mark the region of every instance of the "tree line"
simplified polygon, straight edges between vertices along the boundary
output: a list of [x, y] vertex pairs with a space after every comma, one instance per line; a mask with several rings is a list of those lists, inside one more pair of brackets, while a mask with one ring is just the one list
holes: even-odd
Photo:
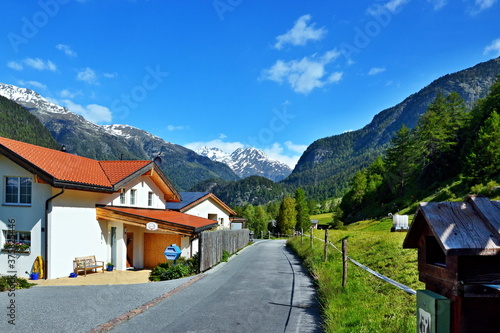
[[[388, 149], [367, 167], [356, 173], [351, 180], [349, 189], [342, 198], [340, 207], [344, 212], [344, 219], [356, 218], [356, 213], [372, 207], [371, 212], [385, 213], [389, 209], [394, 209], [408, 205], [416, 198], [421, 198], [438, 189], [444, 182], [455, 179], [465, 186], [471, 187], [489, 183], [492, 188], [500, 177], [500, 117], [498, 113], [500, 109], [500, 75], [486, 97], [478, 101], [468, 113], [464, 101], [458, 93], [453, 92], [446, 96], [440, 93], [429, 106], [426, 113], [420, 117], [416, 127], [411, 129], [403, 125], [393, 138]], [[386, 207], [389, 202], [393, 202], [393, 207]]]

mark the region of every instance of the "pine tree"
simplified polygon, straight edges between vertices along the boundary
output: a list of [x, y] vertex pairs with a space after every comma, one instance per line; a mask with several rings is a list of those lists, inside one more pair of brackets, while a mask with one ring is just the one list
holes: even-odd
[[304, 230], [308, 230], [311, 224], [310, 219], [309, 210], [304, 189], [298, 188], [295, 193], [295, 205], [297, 213], [297, 220], [295, 228], [296, 231]]
[[404, 197], [405, 189], [415, 174], [417, 162], [417, 152], [416, 145], [413, 133], [403, 124], [401, 128], [396, 134], [391, 141], [391, 145], [387, 150], [384, 159], [387, 171], [385, 175], [386, 180], [393, 193], [398, 193]]
[[478, 181], [489, 181], [494, 177], [500, 175], [500, 115], [495, 111], [493, 111], [490, 117], [486, 120], [484, 125], [479, 131], [470, 153], [467, 157], [467, 160], [465, 173], [472, 179]]
[[296, 218], [295, 199], [289, 196], [286, 196], [281, 203], [279, 212], [276, 224], [277, 227], [277, 231], [283, 234], [291, 235], [294, 228], [296, 224]]

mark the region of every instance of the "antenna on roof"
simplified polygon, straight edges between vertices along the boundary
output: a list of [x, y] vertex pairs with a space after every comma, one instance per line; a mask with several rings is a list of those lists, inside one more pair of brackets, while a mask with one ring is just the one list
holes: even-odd
[[153, 162], [159, 167], [161, 167], [162, 162], [162, 158], [160, 157], [161, 153], [160, 151], [157, 156], [153, 159]]
[[125, 154], [121, 153], [120, 158], [120, 160], [123, 160], [123, 155]]

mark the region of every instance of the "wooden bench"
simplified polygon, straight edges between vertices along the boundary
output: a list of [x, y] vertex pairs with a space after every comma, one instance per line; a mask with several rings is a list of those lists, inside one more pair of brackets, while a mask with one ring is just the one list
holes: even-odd
[[73, 260], [74, 272], [76, 275], [80, 271], [84, 271], [85, 277], [86, 275], [87, 270], [96, 270], [96, 273], [98, 268], [102, 268], [102, 272], [104, 273], [104, 261], [96, 261], [95, 256], [88, 256], [84, 257], [76, 257], [74, 261]]

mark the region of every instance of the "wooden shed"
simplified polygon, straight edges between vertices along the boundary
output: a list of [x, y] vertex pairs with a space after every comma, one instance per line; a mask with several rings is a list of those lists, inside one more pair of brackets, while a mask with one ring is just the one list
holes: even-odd
[[403, 244], [403, 248], [418, 248], [418, 258], [419, 279], [426, 284], [426, 289], [451, 299], [451, 332], [500, 332], [500, 323], [498, 319], [500, 315], [500, 201], [490, 201], [487, 197], [469, 196], [462, 202], [421, 203], [417, 211]]

